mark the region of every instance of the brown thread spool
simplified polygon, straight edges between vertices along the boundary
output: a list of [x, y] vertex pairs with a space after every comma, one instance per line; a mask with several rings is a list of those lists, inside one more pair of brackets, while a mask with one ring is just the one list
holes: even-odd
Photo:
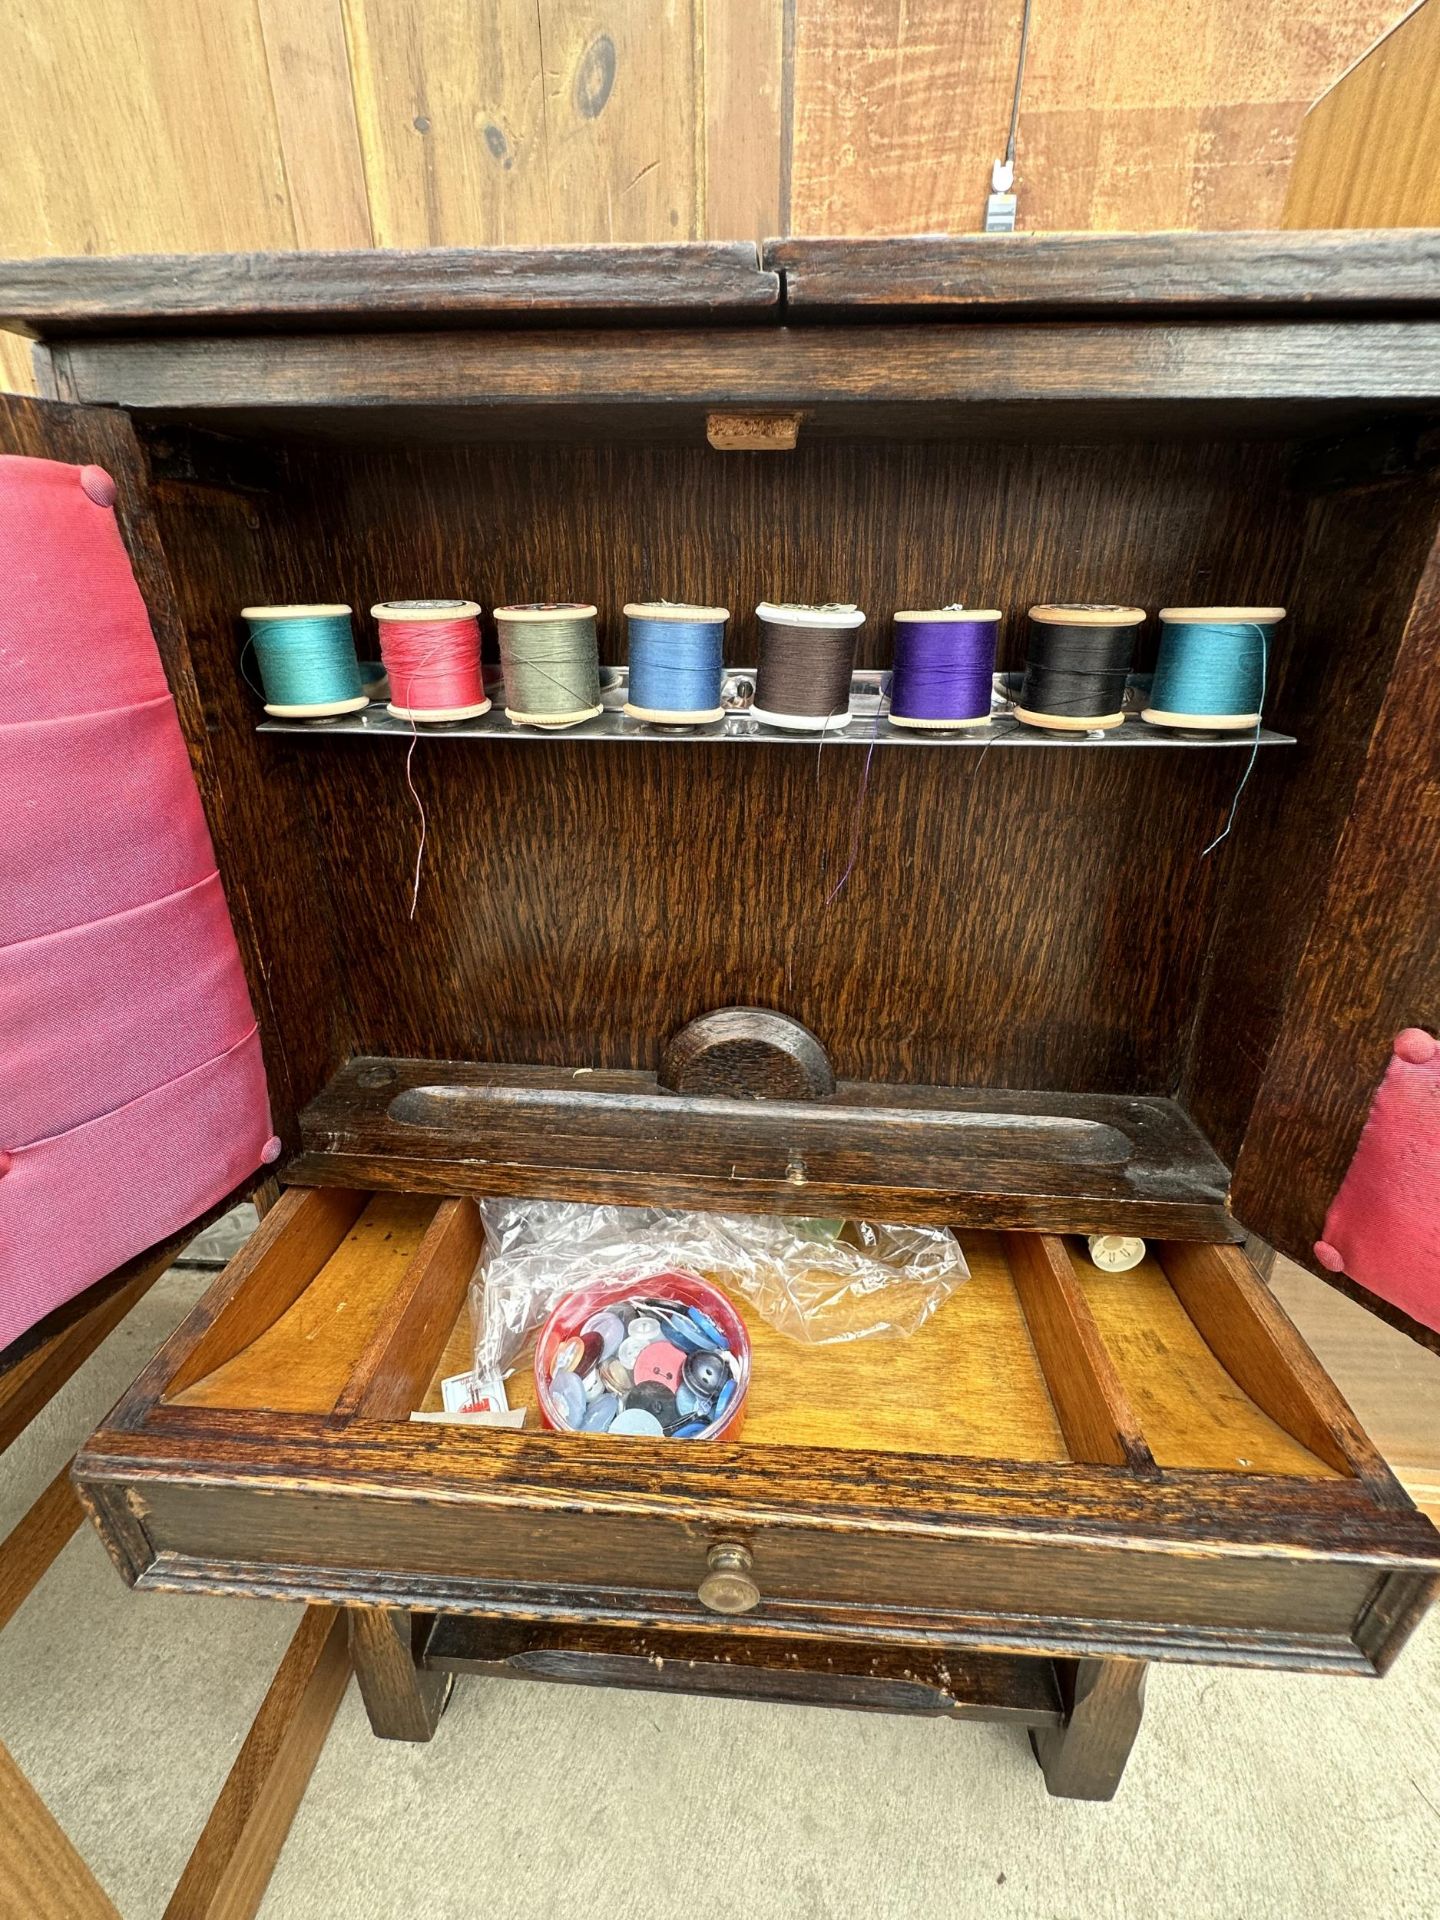
[[1135, 630], [1147, 618], [1142, 608], [1106, 605], [1056, 603], [1033, 606], [1029, 611], [1030, 633], [1024, 678], [1014, 713], [1017, 720], [1037, 728], [1066, 732], [1109, 731], [1122, 725], [1125, 684], [1133, 657]]
[[855, 648], [866, 615], [852, 604], [802, 605], [762, 602], [756, 611], [759, 628], [759, 657], [752, 717], [761, 723], [792, 731], [816, 733], [843, 728], [851, 721], [850, 696]]

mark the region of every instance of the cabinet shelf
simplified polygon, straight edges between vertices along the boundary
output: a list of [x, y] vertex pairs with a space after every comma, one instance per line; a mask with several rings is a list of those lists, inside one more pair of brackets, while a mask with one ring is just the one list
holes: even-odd
[[[755, 720], [744, 706], [737, 706], [717, 722], [686, 726], [660, 725], [633, 720], [622, 711], [628, 690], [628, 668], [602, 668], [602, 715], [557, 733], [543, 728], [513, 726], [505, 712], [503, 690], [496, 690], [491, 711], [476, 719], [419, 727], [391, 715], [384, 701], [373, 701], [366, 710], [319, 721], [265, 717], [258, 724], [258, 732], [325, 737], [336, 736], [412, 740], [415, 736], [523, 742], [560, 739], [641, 743], [674, 740], [719, 744], [785, 745], [818, 748], [822, 735], [790, 731]], [[935, 734], [892, 725], [884, 711], [890, 674], [862, 669], [852, 677], [851, 725], [823, 736], [824, 745], [998, 748], [1094, 747], [1123, 751], [1141, 748], [1252, 748], [1257, 740], [1253, 730], [1236, 733], [1179, 732], [1147, 726], [1136, 712], [1128, 714], [1124, 725], [1107, 733], [1050, 733], [1018, 722], [1009, 711], [995, 713], [990, 727]], [[726, 699], [748, 697], [755, 670], [737, 667], [726, 672]], [[1262, 727], [1258, 738], [1261, 746], [1294, 746], [1295, 737]], [[743, 697], [734, 693], [738, 683], [746, 683]], [[1139, 700], [1139, 687], [1132, 687], [1130, 699]]]
[[287, 1181], [314, 1186], [366, 1185], [415, 1193], [530, 1195], [608, 1203], [806, 1215], [842, 1214], [969, 1227], [1130, 1233], [1217, 1242], [1240, 1237], [1227, 1208], [1228, 1170], [1178, 1103], [1163, 1097], [1018, 1091], [841, 1081], [833, 1095], [811, 1100], [759, 1100], [671, 1093], [649, 1071], [530, 1067], [460, 1061], [363, 1057], [348, 1063], [300, 1116], [301, 1153], [284, 1168]]

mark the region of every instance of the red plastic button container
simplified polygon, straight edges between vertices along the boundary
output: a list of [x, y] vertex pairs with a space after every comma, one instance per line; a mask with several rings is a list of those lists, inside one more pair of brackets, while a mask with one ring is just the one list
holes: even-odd
[[739, 1365], [740, 1375], [736, 1393], [723, 1417], [692, 1439], [702, 1441], [738, 1438], [745, 1417], [751, 1368], [751, 1349], [744, 1323], [727, 1297], [713, 1286], [682, 1268], [617, 1275], [597, 1281], [563, 1297], [542, 1327], [536, 1343], [534, 1369], [538, 1407], [546, 1429], [573, 1432], [551, 1394], [549, 1384], [557, 1348], [580, 1331], [593, 1316], [605, 1308], [649, 1298], [668, 1301], [681, 1308], [696, 1307], [717, 1325]]

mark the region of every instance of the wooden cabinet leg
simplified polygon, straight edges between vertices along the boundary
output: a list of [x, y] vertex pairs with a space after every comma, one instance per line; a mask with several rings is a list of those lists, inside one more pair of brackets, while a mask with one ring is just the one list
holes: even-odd
[[373, 1732], [380, 1738], [425, 1742], [433, 1737], [453, 1686], [453, 1674], [423, 1670], [418, 1664], [418, 1654], [431, 1622], [430, 1616], [397, 1609], [353, 1609], [349, 1615], [349, 1639], [351, 1660]]
[[1122, 1659], [1083, 1659], [1058, 1664], [1068, 1710], [1063, 1727], [1031, 1729], [1031, 1742], [1052, 1796], [1098, 1801], [1113, 1799], [1142, 1720], [1147, 1667], [1145, 1662]]

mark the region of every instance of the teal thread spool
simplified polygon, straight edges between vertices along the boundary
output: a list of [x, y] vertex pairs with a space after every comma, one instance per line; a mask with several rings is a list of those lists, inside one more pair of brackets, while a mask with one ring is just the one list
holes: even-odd
[[242, 610], [264, 688], [266, 713], [283, 718], [323, 718], [357, 711], [369, 705], [360, 675], [351, 626], [351, 608], [347, 605], [255, 606]]
[[1151, 725], [1201, 731], [1244, 731], [1259, 727], [1268, 678], [1268, 652], [1272, 629], [1286, 615], [1283, 607], [1169, 607], [1160, 611], [1161, 641], [1149, 702], [1141, 717]]

